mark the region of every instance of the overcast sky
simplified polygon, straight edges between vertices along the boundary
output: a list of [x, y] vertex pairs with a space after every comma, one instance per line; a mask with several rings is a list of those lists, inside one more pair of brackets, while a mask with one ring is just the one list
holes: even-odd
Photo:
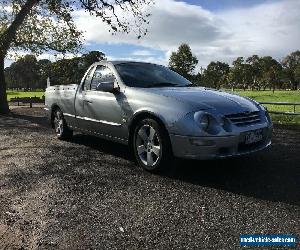
[[120, 34], [113, 36], [108, 32], [108, 27], [96, 18], [89, 17], [85, 12], [76, 12], [75, 17], [76, 23], [80, 29], [84, 30], [86, 41], [85, 48], [89, 50], [99, 50], [104, 52], [109, 59], [123, 59], [156, 62], [162, 64], [167, 64], [170, 53], [178, 48], [180, 44], [184, 42], [189, 44], [199, 60], [199, 66], [206, 66], [210, 61], [217, 60], [231, 63], [233, 59], [239, 56], [248, 56], [253, 54], [264, 55], [270, 55], [277, 59], [281, 59], [285, 55], [300, 48], [300, 0], [294, 0], [197, 0], [176, 1], [172, 0], [156, 0], [156, 4], [152, 7], [148, 34], [139, 41], [134, 34]]

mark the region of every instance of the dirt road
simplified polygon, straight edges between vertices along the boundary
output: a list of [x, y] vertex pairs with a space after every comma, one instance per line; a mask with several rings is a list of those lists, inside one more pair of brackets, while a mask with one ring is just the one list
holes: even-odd
[[273, 233], [300, 234], [300, 129], [284, 127], [276, 127], [274, 133], [274, 142], [272, 148], [268, 151], [244, 158], [218, 161], [181, 161], [167, 173], [156, 175], [147, 173], [136, 167], [126, 147], [89, 136], [76, 134], [73, 141], [67, 142], [57, 140], [45, 119], [42, 108], [21, 108], [15, 109], [12, 117], [0, 117], [0, 248], [33, 249], [167, 249], [173, 248], [200, 249], [239, 249], [239, 235], [246, 233], [268, 234]]

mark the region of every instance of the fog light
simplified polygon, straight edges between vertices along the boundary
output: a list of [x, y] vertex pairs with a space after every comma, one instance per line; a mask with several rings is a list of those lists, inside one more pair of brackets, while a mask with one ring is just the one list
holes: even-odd
[[190, 141], [191, 144], [198, 146], [211, 146], [215, 145], [215, 142], [211, 140], [202, 139], [198, 138], [191, 138]]

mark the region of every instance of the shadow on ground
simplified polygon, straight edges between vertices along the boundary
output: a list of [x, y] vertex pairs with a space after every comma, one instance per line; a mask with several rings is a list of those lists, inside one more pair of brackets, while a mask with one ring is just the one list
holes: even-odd
[[[293, 136], [293, 131], [287, 131], [281, 139], [286, 142], [282, 145], [276, 138], [271, 148], [265, 151], [245, 157], [219, 160], [203, 161], [196, 161], [177, 159], [172, 163], [172, 167], [166, 171], [160, 174], [161, 176], [186, 182], [196, 185], [204, 186], [231, 192], [236, 194], [243, 195], [265, 200], [282, 202], [290, 204], [300, 205], [300, 169], [299, 165], [300, 159], [297, 152], [300, 152], [300, 144], [295, 143]], [[76, 135], [71, 142], [74, 143], [87, 146], [97, 150], [100, 152], [133, 161], [133, 157], [126, 146], [121, 145], [94, 137], [86, 135]], [[284, 132], [281, 130], [275, 130], [275, 136]]]
[[[176, 164], [172, 163], [172, 167], [166, 172], [160, 174], [161, 176], [172, 179], [212, 188], [228, 191], [233, 193], [270, 201], [277, 201], [291, 204], [300, 205], [300, 141], [300, 130], [293, 127], [276, 126], [274, 132], [273, 146], [266, 151], [262, 152], [246, 157], [222, 160], [202, 161], [176, 160]], [[76, 134], [71, 143], [82, 145], [95, 149], [101, 154], [106, 154], [128, 160], [133, 161], [133, 157], [126, 146], [121, 145], [94, 137], [86, 135]], [[49, 126], [44, 116], [35, 116], [18, 114], [14, 113], [13, 117], [23, 119], [43, 126], [50, 127]]]
[[[10, 117], [24, 120], [29, 121], [32, 123], [34, 123], [44, 127], [50, 127], [50, 124], [46, 117], [43, 115], [37, 115], [34, 113], [40, 114], [40, 111], [36, 112], [34, 111], [37, 109], [24, 108], [20, 108], [20, 109], [16, 109], [16, 111], [11, 113]], [[23, 110], [22, 109], [26, 109], [26, 114], [22, 114], [19, 110]], [[28, 110], [30, 111], [32, 112], [28, 112]]]

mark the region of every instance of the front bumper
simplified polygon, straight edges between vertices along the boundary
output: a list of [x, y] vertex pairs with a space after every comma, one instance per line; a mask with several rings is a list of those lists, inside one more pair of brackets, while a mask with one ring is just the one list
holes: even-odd
[[245, 135], [247, 131], [242, 132], [236, 135], [224, 136], [195, 137], [188, 136], [184, 136], [171, 134], [170, 137], [174, 156], [181, 158], [194, 159], [199, 159], [203, 160], [210, 159], [231, 157], [249, 154], [265, 149], [271, 145], [272, 130], [272, 126], [263, 128], [263, 138], [261, 141], [248, 145], [244, 143], [245, 139]]

